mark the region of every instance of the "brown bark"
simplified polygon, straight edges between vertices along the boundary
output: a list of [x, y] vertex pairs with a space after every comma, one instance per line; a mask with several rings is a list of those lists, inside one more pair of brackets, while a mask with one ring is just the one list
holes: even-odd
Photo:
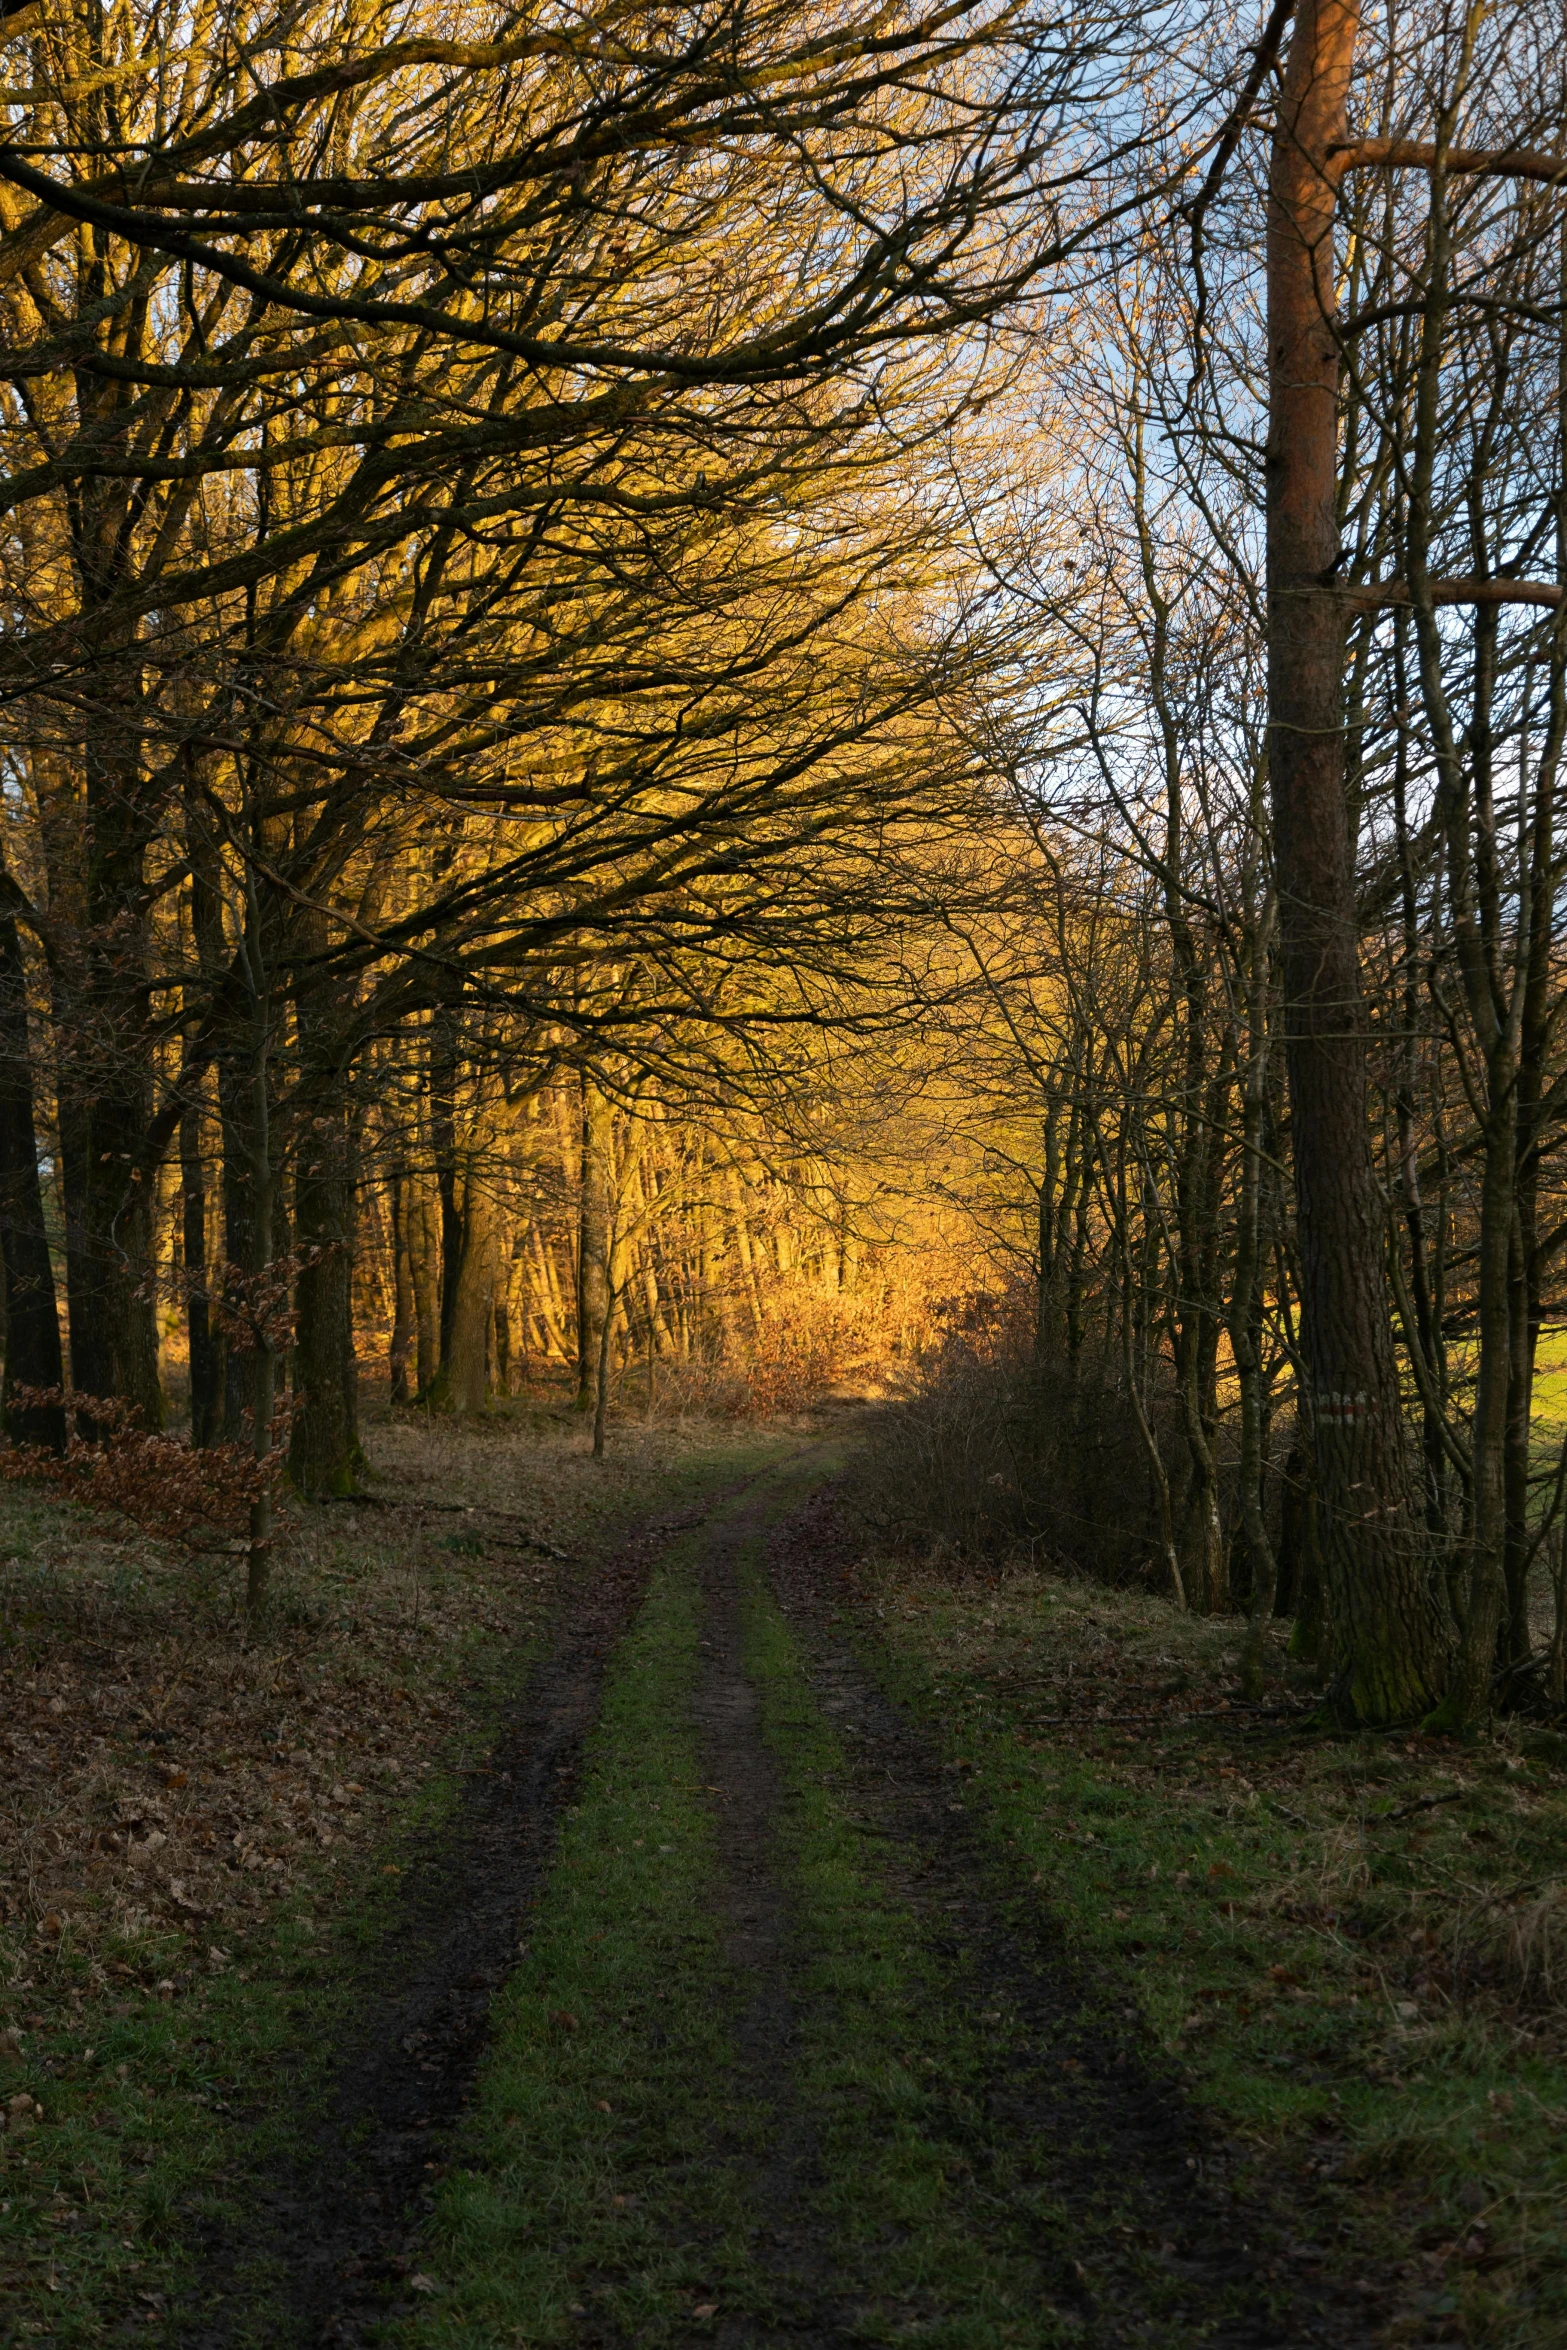
[[442, 1381], [448, 1366], [452, 1319], [456, 1305], [456, 1285], [464, 1240], [458, 1194], [458, 1158], [456, 1132], [456, 1096], [457, 1076], [455, 1028], [449, 1009], [438, 1004], [431, 1023], [429, 1092], [431, 1136], [437, 1195], [438, 1245], [435, 1258], [439, 1303], [440, 1361], [432, 1386]]
[[422, 1180], [413, 1185], [408, 1209], [410, 1266], [414, 1296], [416, 1352], [416, 1398], [427, 1396], [438, 1372], [439, 1294], [437, 1272], [437, 1240], [428, 1185]]
[[191, 1444], [200, 1449], [216, 1440], [220, 1415], [220, 1358], [213, 1328], [207, 1281], [206, 1215], [207, 1203], [199, 1103], [192, 1103], [183, 1110], [180, 1126], [180, 1158], [183, 1256], [188, 1341]]
[[357, 1422], [356, 1372], [352, 1308], [351, 1192], [347, 1120], [339, 1100], [305, 1120], [296, 1163], [294, 1240], [302, 1259], [296, 1285], [294, 1380], [297, 1406], [290, 1437], [289, 1472], [298, 1491], [313, 1498], [353, 1493], [362, 1459]]
[[496, 1207], [483, 1180], [471, 1173], [465, 1187], [462, 1209], [463, 1245], [456, 1276], [445, 1372], [446, 1400], [453, 1411], [470, 1414], [482, 1411], [487, 1403], [498, 1218]]
[[1302, 1343], [1312, 1389], [1320, 1531], [1335, 1654], [1334, 1705], [1344, 1720], [1382, 1725], [1423, 1713], [1441, 1696], [1445, 1664], [1420, 1543], [1406, 1504], [1398, 1385], [1384, 1281], [1382, 1219], [1374, 1182], [1366, 1109], [1365, 1025], [1359, 972], [1354, 847], [1345, 799], [1345, 604], [1334, 583], [1340, 555], [1337, 508], [1339, 352], [1335, 323], [1334, 225], [1348, 85], [1358, 27], [1358, 0], [1304, 0], [1295, 20], [1272, 147], [1267, 242], [1270, 419], [1267, 460], [1269, 755], [1284, 984], [1284, 1019], [1299, 1227]]
[[4, 1423], [12, 1439], [64, 1452], [66, 1440], [65, 1412], [62, 1404], [24, 1404], [14, 1399], [17, 1387], [57, 1389], [63, 1386], [62, 1354], [53, 1274], [38, 1167], [25, 966], [14, 917], [0, 918], [0, 1261], [3, 1265], [5, 1324]]
[[394, 1307], [389, 1349], [390, 1401], [395, 1405], [405, 1405], [412, 1399], [407, 1366], [415, 1341], [415, 1308], [412, 1241], [413, 1201], [408, 1177], [402, 1170], [394, 1170], [391, 1179], [390, 1220]]
[[587, 1412], [595, 1409], [598, 1393], [601, 1340], [609, 1298], [609, 1224], [610, 1220], [609, 1105], [589, 1074], [580, 1077], [580, 1170], [577, 1281], [577, 1352], [578, 1386], [575, 1409]]

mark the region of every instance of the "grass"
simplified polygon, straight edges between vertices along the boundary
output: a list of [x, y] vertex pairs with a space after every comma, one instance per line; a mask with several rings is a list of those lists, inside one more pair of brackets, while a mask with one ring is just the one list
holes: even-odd
[[[1035, 2168], [1037, 2150], [990, 2106], [1003, 2015], [988, 2008], [961, 1950], [907, 1895], [883, 1833], [859, 1812], [852, 1759], [814, 1696], [794, 1634], [744, 1559], [745, 1660], [784, 1787], [770, 1859], [785, 1906], [784, 1968], [791, 2012], [784, 2060], [747, 2054], [741, 2029], [759, 1982], [725, 1957], [726, 1914], [713, 1816], [692, 1723], [701, 1627], [691, 1556], [673, 1556], [615, 1661], [579, 1796], [515, 1976], [497, 2007], [475, 2109], [420, 2254], [419, 2305], [395, 2330], [399, 2350], [476, 2350], [599, 2339], [653, 2346], [698, 2341], [720, 2325], [735, 2340], [823, 2321], [865, 2344], [918, 2339], [944, 2350], [1049, 2350], [1083, 2341], [1083, 2319], [1054, 2289], [1080, 2272], [1078, 2223]], [[785, 1473], [771, 1488], [775, 1513], [799, 1497], [800, 1480]], [[1106, 2206], [1103, 2234], [1124, 2215]]]
[[[418, 2284], [428, 2300], [401, 2338], [423, 2345], [570, 2340], [587, 2309], [642, 2343], [664, 2343], [703, 2302], [727, 2296], [741, 2250], [742, 2216], [711, 2146], [731, 2049], [725, 2020], [734, 1999], [707, 1893], [713, 1868], [712, 1829], [685, 1704], [696, 1668], [697, 1606], [689, 1576], [675, 1564], [662, 1569], [611, 1674], [582, 1785], [523, 1958], [492, 2015], [493, 2046], [455, 2172], [443, 2185]], [[705, 2218], [700, 2236], [689, 2225], [695, 2182]]]
[[1345, 2255], [1397, 2280], [1386, 2340], [1432, 2339], [1543, 2350], [1567, 2334], [1567, 1973], [1562, 1884], [1567, 1782], [1552, 1741], [1494, 1741], [1469, 1750], [1442, 1742], [1312, 1739], [1231, 1708], [1237, 1628], [1180, 1618], [1160, 1602], [1024, 1574], [968, 1592], [889, 1569], [866, 1577], [880, 1612], [876, 1650], [891, 1688], [937, 1727], [953, 1776], [975, 1790], [992, 1836], [1067, 1923], [1079, 1948], [1123, 1975], [1152, 2031], [1223, 2129], [1254, 2148], [1259, 2173], [1300, 2179]]
[[765, 1732], [782, 1763], [788, 1795], [779, 1853], [794, 1902], [799, 2057], [791, 2094], [815, 2123], [819, 2166], [806, 2223], [820, 2234], [834, 2288], [853, 2312], [853, 2337], [869, 2342], [917, 2339], [945, 2350], [997, 2350], [1003, 2344], [1049, 2345], [1081, 2338], [1078, 2314], [1054, 2305], [1042, 2274], [1070, 2272], [1064, 2212], [1026, 2168], [1030, 2152], [987, 2123], [980, 2095], [989, 2041], [1002, 2018], [966, 1999], [887, 1870], [877, 1836], [848, 1807], [848, 1765], [840, 1737], [813, 1700], [793, 1633], [753, 1573], [747, 1588], [747, 1662], [761, 1692]]
[[[555, 1576], [580, 1571], [630, 1510], [694, 1498], [768, 1456], [770, 1440], [715, 1431], [635, 1431], [606, 1472], [587, 1459], [585, 1432], [556, 1425], [467, 1432], [401, 1424], [376, 1434], [377, 1481], [405, 1510], [300, 1512], [290, 1531], [268, 1638], [241, 1643], [228, 1592], [181, 1559], [140, 1541], [116, 1542], [81, 1511], [10, 1486], [0, 1493], [0, 1736], [10, 1752], [0, 1843], [0, 2281], [9, 2337], [95, 2343], [128, 2315], [148, 2321], [144, 2339], [178, 2341], [204, 2230], [285, 2160], [326, 2090], [332, 2052], [383, 1939], [401, 1872], [458, 1799], [464, 1765], [487, 1745], [496, 1711], [527, 1673], [548, 1625]], [[515, 1545], [520, 1521], [573, 1559], [565, 1569]]]
[[[677, 1560], [661, 1574], [612, 1674], [588, 1773], [522, 1963], [498, 2009], [477, 2111], [424, 2252], [426, 2303], [397, 2337], [407, 2350], [573, 2341], [583, 2320], [641, 2346], [688, 2340], [713, 2324], [788, 2327], [824, 2277], [858, 2340], [900, 2340], [928, 2302], [942, 2314], [919, 2338], [955, 2350], [1073, 2338], [1039, 2291], [1038, 2230], [1051, 2216], [1027, 2190], [1011, 2194], [1005, 2230], [971, 2209], [977, 2112], [970, 2089], [987, 2025], [943, 1998], [942, 1970], [845, 1801], [841, 1744], [812, 1697], [790, 1631], [752, 1575], [746, 1597], [747, 1658], [787, 1789], [777, 1860], [791, 1901], [789, 1943], [794, 2062], [762, 2081], [739, 2059], [734, 2025], [751, 1991], [723, 1955], [712, 1818], [689, 1719], [700, 1623], [689, 1565]], [[804, 2130], [809, 2143], [796, 2207], [776, 2171], [776, 2149]], [[779, 2225], [812, 2247], [804, 2277], [760, 2253]], [[782, 1479], [773, 1498], [782, 1507], [796, 1489]]]
[[[501, 2350], [594, 2337], [662, 2347], [821, 2319], [866, 2344], [917, 2339], [945, 2350], [1052, 2350], [1087, 2339], [1070, 2278], [1110, 2259], [1172, 2346], [1187, 2322], [1132, 2239], [1133, 2204], [1072, 2183], [1069, 2121], [1051, 2121], [1037, 2147], [994, 2097], [1013, 2023], [966, 1923], [917, 1879], [917, 1858], [816, 1697], [794, 1630], [743, 1559], [744, 1654], [783, 1791], [767, 1862], [783, 1902], [788, 2061], [759, 2057], [745, 2032], [758, 1981], [728, 1955], [729, 1901], [692, 1703], [702, 1659], [697, 1535], [668, 1552], [608, 1673], [603, 1712], [516, 1970], [492, 2012], [492, 2047], [393, 2335], [403, 2350]], [[1337, 2266], [1362, 2275], [1385, 2342], [1544, 2350], [1567, 2336], [1567, 1762], [1561, 1740], [1519, 1732], [1476, 1744], [1307, 1737], [1280, 1690], [1269, 1717], [1233, 1705], [1237, 1626], [1031, 1572], [965, 1588], [874, 1561], [858, 1569], [861, 1656], [938, 1737], [953, 1794], [983, 1838], [975, 1897], [994, 1917], [1046, 1907], [1064, 1923], [1093, 1996], [1132, 2004], [1172, 2070]], [[185, 2339], [202, 2229], [288, 2160], [328, 2083], [330, 2049], [381, 1945], [402, 1859], [439, 1821], [549, 1617], [542, 1585], [510, 1583], [485, 1507], [419, 1535], [425, 1629], [358, 1652], [334, 1601], [243, 1666], [247, 1704], [191, 1777], [258, 1786], [256, 1900], [217, 1932], [147, 1898], [165, 1856], [115, 1852], [107, 1899], [12, 1936], [0, 2093], [20, 2101], [0, 2142], [0, 2272], [12, 2334], [88, 2344], [135, 2315], [151, 2341]], [[173, 1591], [150, 1581], [123, 1601], [112, 1671], [143, 1700], [121, 1736], [42, 1743], [73, 1636], [62, 1606], [14, 1616], [9, 1672], [53, 1781], [167, 1771], [170, 1751], [136, 1739], [173, 1688]], [[765, 1438], [647, 1462], [642, 1494], [685, 1499], [776, 1457]], [[381, 1552], [332, 1532], [332, 1574], [358, 1581], [355, 1622], [409, 1558], [374, 1527]], [[350, 1786], [356, 1801], [321, 1805], [333, 1841], [269, 1849], [262, 1814]], [[563, 1450], [529, 1475], [552, 1476], [580, 1558], [598, 1497]], [[826, 1463], [773, 1475], [762, 1514], [791, 1511]], [[463, 1471], [506, 1491], [503, 1438]], [[266, 2276], [255, 2274], [252, 2339], [269, 2341]], [[136, 1621], [161, 1661], [137, 1680]], [[462, 1499], [443, 1452], [435, 1491]]]

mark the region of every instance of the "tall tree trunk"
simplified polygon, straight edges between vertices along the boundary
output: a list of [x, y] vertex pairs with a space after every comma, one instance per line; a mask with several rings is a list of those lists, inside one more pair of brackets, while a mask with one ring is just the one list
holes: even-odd
[[587, 1072], [580, 1076], [580, 1171], [577, 1268], [577, 1352], [578, 1386], [575, 1409], [592, 1412], [597, 1400], [600, 1343], [608, 1301], [608, 1263], [610, 1211], [609, 1108], [604, 1096]]
[[289, 1472], [296, 1489], [312, 1498], [353, 1493], [363, 1460], [359, 1441], [353, 1307], [353, 1132], [348, 1069], [336, 1008], [322, 999], [312, 977], [325, 958], [329, 935], [325, 915], [312, 909], [296, 923], [296, 966], [304, 975], [294, 994], [302, 1111], [295, 1132], [293, 1241], [300, 1260], [295, 1289], [294, 1385], [296, 1408], [290, 1435]]
[[231, 1022], [216, 1056], [221, 1151], [225, 1277], [222, 1373], [222, 1437], [228, 1444], [245, 1442], [254, 1401], [254, 1349], [250, 1342], [246, 1283], [256, 1278], [265, 1261], [259, 1225], [261, 1187], [268, 1188], [268, 1218], [271, 1222], [269, 1145], [255, 1126], [258, 1092], [252, 1063], [257, 1047], [248, 1019]]
[[463, 1250], [456, 1129], [457, 1055], [455, 1023], [449, 1008], [441, 1003], [433, 1013], [430, 1034], [430, 1125], [438, 1207], [437, 1273], [439, 1298], [440, 1364], [431, 1388], [441, 1380], [449, 1363], [452, 1321], [456, 1308], [458, 1270]]
[[482, 1412], [488, 1400], [488, 1372], [495, 1279], [495, 1263], [498, 1217], [495, 1203], [484, 1180], [474, 1171], [465, 1185], [462, 1220], [463, 1244], [454, 1285], [454, 1302], [445, 1367], [446, 1399], [453, 1410], [467, 1415]]
[[[69, 1033], [62, 1041], [61, 1094], [75, 1097], [61, 1124], [62, 1151], [79, 1158], [71, 1186], [76, 1212], [68, 1238], [80, 1260], [68, 1285], [74, 1382], [83, 1392], [117, 1397], [135, 1407], [145, 1428], [161, 1426], [163, 1408], [158, 1359], [153, 1185], [136, 1164], [151, 1115], [154, 1076], [148, 1017], [151, 941], [145, 866], [158, 812], [143, 773], [143, 687], [135, 624], [98, 618], [124, 587], [131, 540], [125, 485], [107, 476], [85, 484], [72, 514], [73, 548], [80, 584], [82, 620], [92, 635], [97, 666], [85, 705], [81, 735], [84, 831], [82, 922]], [[103, 426], [122, 400], [122, 391], [84, 373], [77, 377], [77, 412]], [[102, 264], [88, 261], [85, 274], [96, 281]]]
[[1530, 1479], [1532, 1467], [1532, 1401], [1536, 1353], [1541, 1320], [1541, 1304], [1534, 1264], [1534, 1201], [1515, 1183], [1516, 1216], [1509, 1256], [1509, 1352], [1504, 1449], [1505, 1522], [1503, 1544], [1503, 1614], [1496, 1662], [1505, 1696], [1517, 1696], [1531, 1658], [1528, 1598], [1528, 1572], [1534, 1547], [1530, 1522]]
[[[248, 881], [245, 937], [242, 944], [249, 996], [249, 1027], [244, 1116], [246, 1231], [249, 1254], [242, 1268], [247, 1278], [243, 1295], [249, 1343], [243, 1360], [250, 1400], [250, 1442], [258, 1464], [269, 1462], [277, 1397], [278, 1358], [268, 1293], [275, 1255], [276, 1191], [271, 1120], [270, 1071], [272, 1001], [257, 888], [253, 874]], [[265, 1611], [272, 1567], [273, 1513], [270, 1481], [263, 1477], [250, 1510], [245, 1612], [251, 1631], [258, 1629]]]
[[[0, 914], [0, 1259], [3, 1263], [5, 1322], [4, 1425], [13, 1440], [64, 1452], [67, 1420], [63, 1404], [23, 1404], [15, 1399], [16, 1388], [62, 1389], [63, 1365], [54, 1280], [38, 1166], [26, 971], [15, 918]], [[8, 886], [0, 867], [0, 887]]]
[[415, 1304], [416, 1340], [416, 1394], [421, 1400], [429, 1395], [438, 1374], [440, 1307], [438, 1272], [438, 1239], [428, 1183], [423, 1177], [414, 1184], [408, 1208], [410, 1264]]
[[199, 1449], [214, 1443], [221, 1422], [220, 1359], [213, 1329], [207, 1282], [206, 1214], [207, 1200], [202, 1144], [202, 1119], [200, 1102], [191, 1102], [183, 1109], [180, 1125], [180, 1161], [183, 1251], [189, 1362], [191, 1444]]
[[294, 1242], [302, 1260], [297, 1278], [294, 1383], [297, 1407], [290, 1435], [289, 1472], [298, 1491], [313, 1498], [353, 1493], [363, 1460], [357, 1422], [355, 1355], [352, 1306], [351, 1185], [347, 1120], [340, 1098], [335, 1100], [302, 1123], [296, 1156]]
[[1267, 460], [1269, 761], [1282, 946], [1285, 1033], [1299, 1227], [1302, 1347], [1311, 1383], [1321, 1538], [1335, 1650], [1333, 1705], [1342, 1720], [1378, 1726], [1425, 1713], [1441, 1696], [1445, 1675], [1442, 1635], [1405, 1489], [1400, 1399], [1385, 1288], [1383, 1228], [1370, 1152], [1353, 841], [1345, 797], [1345, 607], [1334, 583], [1340, 556], [1337, 504], [1338, 383], [1334, 226], [1348, 85], [1358, 27], [1358, 0], [1300, 0], [1289, 51], [1271, 155], [1267, 250], [1270, 415]]
[[1241, 1420], [1239, 1474], [1243, 1536], [1249, 1572], [1249, 1624], [1242, 1665], [1243, 1693], [1254, 1699], [1262, 1695], [1267, 1635], [1277, 1596], [1278, 1570], [1264, 1515], [1263, 1486], [1265, 1468], [1262, 1261], [1263, 1138], [1267, 1108], [1268, 1017], [1267, 978], [1274, 905], [1271, 899], [1249, 927], [1246, 1012], [1247, 1050], [1242, 1107], [1242, 1142], [1229, 1334], [1240, 1392]]
[[389, 1349], [390, 1399], [394, 1406], [406, 1405], [410, 1400], [408, 1361], [415, 1342], [416, 1315], [413, 1271], [412, 1228], [414, 1205], [407, 1171], [395, 1168], [391, 1176], [390, 1241], [392, 1256], [394, 1310]]

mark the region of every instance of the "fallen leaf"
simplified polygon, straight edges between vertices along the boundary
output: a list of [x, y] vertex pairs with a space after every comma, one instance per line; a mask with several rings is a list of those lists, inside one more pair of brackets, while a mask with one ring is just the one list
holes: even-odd
[[408, 2279], [408, 2285], [411, 2290], [426, 2294], [436, 2294], [440, 2289], [438, 2282], [420, 2271]]
[[572, 2012], [564, 2010], [552, 2011], [550, 2020], [561, 2028], [569, 2032], [574, 2032], [579, 2029], [579, 2021]]
[[718, 2303], [704, 2303], [695, 2306], [692, 2315], [699, 2320], [707, 2320], [716, 2316], [718, 2311]]

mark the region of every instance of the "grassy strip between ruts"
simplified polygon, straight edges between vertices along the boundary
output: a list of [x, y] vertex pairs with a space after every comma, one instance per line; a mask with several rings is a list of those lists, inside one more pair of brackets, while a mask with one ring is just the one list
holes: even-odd
[[844, 1748], [811, 1694], [793, 1634], [753, 1571], [746, 1584], [748, 1663], [762, 1693], [765, 1732], [783, 1766], [788, 1793], [779, 1856], [796, 1905], [797, 2076], [792, 2089], [814, 2124], [817, 2157], [810, 2201], [829, 2251], [827, 2271], [850, 2331], [867, 2342], [918, 2339], [946, 2350], [985, 2350], [1077, 2340], [1081, 2320], [1052, 2302], [1045, 2276], [1070, 2270], [1061, 2213], [1027, 2172], [1028, 2147], [995, 2143], [975, 2094], [989, 2039], [1005, 2019], [953, 1996], [944, 1959], [923, 1943], [917, 1920], [889, 1880], [878, 1838], [849, 1810]]
[[493, 2046], [453, 2174], [444, 2181], [416, 2288], [428, 2298], [397, 2338], [411, 2345], [546, 2343], [571, 2339], [586, 2315], [643, 2344], [665, 2343], [710, 2312], [745, 2265], [743, 2200], [712, 2145], [732, 2052], [727, 2022], [735, 1999], [710, 1898], [715, 1848], [688, 1705], [697, 1667], [698, 1595], [680, 1551], [658, 1571], [642, 1612], [611, 1667], [600, 1722], [588, 1744], [579, 1802], [571, 1808], [521, 1963], [492, 2012]]
[[[1567, 1787], [1550, 1741], [1459, 1747], [1425, 1741], [1329, 1740], [1223, 1712], [1222, 1686], [1233, 1683], [1235, 1628], [1183, 1620], [1158, 1601], [1027, 1575], [967, 1592], [902, 1570], [861, 1570], [879, 1606], [878, 1641], [865, 1644], [892, 1692], [938, 1727], [949, 1768], [1085, 1950], [1122, 1971], [1150, 2026], [1224, 2130], [1256, 2148], [1260, 2171], [1314, 2176], [1308, 2233], [1337, 2232], [1339, 2258], [1357, 2263], [1388, 2343], [1459, 2341], [1498, 2350], [1547, 2350], [1567, 2333], [1567, 2112], [1560, 1890]], [[1161, 1714], [1148, 1693], [1172, 1668], [1205, 1720]]]
[[[408, 2349], [611, 2338], [651, 2345], [697, 2338], [715, 2324], [785, 2328], [829, 2302], [838, 2320], [867, 2342], [903, 2338], [935, 2293], [940, 2315], [919, 2337], [952, 2349], [1067, 2339], [1039, 2292], [1038, 2232], [1051, 2218], [1023, 2189], [1007, 2197], [1009, 2234], [964, 2207], [976, 2119], [966, 2085], [986, 2022], [944, 2009], [909, 1912], [885, 1883], [873, 1843], [843, 1802], [841, 1745], [810, 1694], [790, 1632], [751, 1572], [746, 1577], [747, 1661], [787, 1786], [776, 1856], [798, 1908], [789, 1936], [796, 2060], [787, 2078], [757, 2082], [737, 2065], [732, 2024], [748, 1985], [722, 1958], [713, 1827], [689, 1713], [698, 1664], [699, 1601], [687, 1567], [671, 1562], [617, 1659], [585, 1780], [523, 1963], [495, 2014], [496, 2041], [458, 2173], [444, 2185], [421, 2286], [431, 2298], [400, 2339]], [[771, 2154], [803, 2130], [810, 2147], [795, 2207], [780, 2211]], [[810, 2247], [799, 2260], [759, 2259], [759, 2232], [776, 2242], [782, 2236]], [[798, 1498], [798, 1479], [784, 1476], [774, 1502]]]

